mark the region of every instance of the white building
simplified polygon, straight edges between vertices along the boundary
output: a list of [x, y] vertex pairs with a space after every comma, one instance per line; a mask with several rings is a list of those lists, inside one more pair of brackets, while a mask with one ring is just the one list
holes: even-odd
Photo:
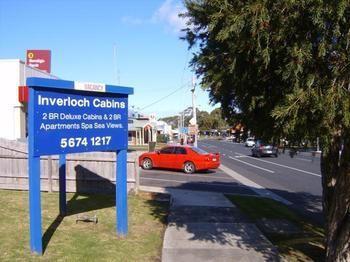
[[25, 86], [27, 77], [40, 77], [57, 79], [57, 77], [45, 72], [28, 66], [22, 61], [18, 59], [0, 59], [0, 86], [1, 90], [0, 101], [0, 137], [12, 140], [25, 139], [27, 132], [27, 104], [25, 101], [21, 102], [19, 100], [19, 86]]
[[128, 121], [128, 137], [129, 145], [145, 145], [149, 143], [150, 142], [156, 142], [157, 136], [157, 131], [156, 127], [153, 122], [150, 121], [148, 117], [139, 117], [137, 118], [129, 118]]
[[165, 121], [159, 120], [157, 121], [156, 122], [156, 126], [158, 135], [159, 134], [166, 135], [170, 137], [172, 137], [173, 133], [173, 131], [171, 125], [167, 124]]

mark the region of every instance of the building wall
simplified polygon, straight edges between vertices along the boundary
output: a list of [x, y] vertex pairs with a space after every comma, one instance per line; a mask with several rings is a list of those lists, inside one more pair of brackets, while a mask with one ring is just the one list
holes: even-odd
[[1, 92], [0, 99], [0, 138], [4, 138], [12, 140], [21, 139], [26, 139], [26, 116], [27, 108], [26, 104], [23, 104], [18, 101], [18, 86], [22, 86], [26, 85], [26, 77], [58, 78], [40, 70], [26, 66], [24, 62], [18, 59], [0, 59], [0, 88]]
[[16, 137], [15, 127], [16, 123], [16, 107], [21, 105], [18, 101], [18, 87], [20, 84], [20, 65], [19, 60], [2, 60], [0, 63], [0, 88], [1, 92], [0, 99], [0, 121], [1, 125], [0, 132], [0, 137], [11, 139], [15, 139]]

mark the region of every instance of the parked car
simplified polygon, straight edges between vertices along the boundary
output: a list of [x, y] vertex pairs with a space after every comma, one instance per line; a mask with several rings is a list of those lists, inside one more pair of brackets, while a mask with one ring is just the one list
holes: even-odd
[[253, 147], [255, 144], [255, 139], [253, 138], [247, 138], [247, 140], [245, 142], [245, 146], [248, 147]]
[[275, 146], [264, 142], [260, 140], [256, 140], [254, 145], [251, 150], [252, 154], [252, 156], [260, 157], [263, 156], [273, 156], [278, 157], [278, 148]]
[[144, 153], [139, 157], [139, 166], [147, 170], [154, 168], [178, 169], [183, 171], [188, 174], [201, 170], [215, 169], [219, 167], [220, 163], [220, 157], [219, 153], [209, 153], [197, 147], [177, 145], [175, 146], [166, 146], [161, 149], [154, 152], [150, 152]]

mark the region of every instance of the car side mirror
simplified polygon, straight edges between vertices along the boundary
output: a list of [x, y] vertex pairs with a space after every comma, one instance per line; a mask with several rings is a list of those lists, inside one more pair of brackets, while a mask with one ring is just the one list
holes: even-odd
[[158, 149], [156, 152], [159, 156], [160, 152]]

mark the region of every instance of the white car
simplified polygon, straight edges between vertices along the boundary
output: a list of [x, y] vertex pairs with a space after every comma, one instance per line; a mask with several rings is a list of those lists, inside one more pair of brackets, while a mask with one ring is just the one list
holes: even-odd
[[255, 145], [255, 141], [254, 138], [248, 138], [245, 142], [245, 146], [248, 147], [253, 147]]

